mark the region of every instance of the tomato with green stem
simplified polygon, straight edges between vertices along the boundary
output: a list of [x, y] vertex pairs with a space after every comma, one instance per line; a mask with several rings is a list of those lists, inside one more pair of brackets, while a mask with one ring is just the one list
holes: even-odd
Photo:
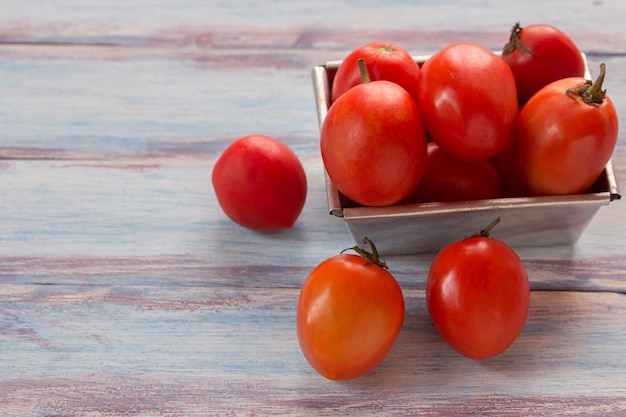
[[553, 26], [545, 24], [535, 24], [522, 27], [518, 22], [511, 30], [509, 42], [503, 47], [502, 58], [509, 65], [515, 78], [519, 102], [526, 102], [538, 91], [546, 85], [559, 79], [570, 77], [584, 77], [585, 65], [580, 51], [575, 43], [567, 34]]
[[417, 78], [420, 67], [406, 50], [391, 42], [376, 41], [366, 44], [354, 50], [343, 59], [334, 76], [331, 88], [331, 96], [332, 102], [336, 101], [340, 96], [353, 87], [362, 83], [359, 68], [358, 60], [363, 59], [371, 81], [384, 80], [394, 82], [406, 90], [413, 98], [417, 101]]
[[557, 195], [581, 193], [586, 192], [595, 182], [611, 157], [617, 142], [619, 125], [617, 112], [613, 103], [603, 88], [606, 69], [605, 64], [601, 64], [599, 74], [595, 82], [576, 77], [561, 79], [547, 85], [534, 95], [523, 108], [518, 119], [515, 140], [515, 151], [520, 177], [532, 195]]
[[357, 203], [367, 206], [385, 206], [397, 203], [408, 196], [415, 188], [423, 175], [426, 156], [426, 146], [427, 140], [419, 109], [409, 94], [401, 86], [389, 81], [370, 81], [364, 61], [359, 59], [363, 82], [344, 93], [331, 105], [321, 127], [320, 148], [322, 159], [330, 180], [344, 196]]
[[310, 274], [302, 286], [297, 307], [297, 336], [303, 354], [312, 367], [324, 377], [334, 380], [347, 380], [362, 376], [377, 366], [387, 355], [398, 336], [404, 322], [404, 300], [400, 286], [388, 270], [385, 262], [380, 260], [375, 245], [366, 237], [363, 241], [371, 246], [371, 253], [357, 246], [351, 248], [359, 254], [339, 254], [320, 263]]
[[426, 300], [429, 313], [435, 328], [449, 345], [464, 356], [477, 360], [484, 360], [502, 353], [517, 339], [525, 324], [529, 309], [530, 299], [530, 288], [526, 270], [521, 260], [514, 250], [502, 241], [489, 237], [490, 230], [501, 220], [498, 218], [488, 226], [472, 236], [455, 242], [445, 247], [435, 256], [428, 274], [426, 286]]

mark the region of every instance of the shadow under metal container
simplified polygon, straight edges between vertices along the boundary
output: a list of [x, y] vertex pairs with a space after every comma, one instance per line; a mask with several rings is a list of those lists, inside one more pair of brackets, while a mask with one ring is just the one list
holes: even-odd
[[[499, 216], [502, 221], [490, 235], [514, 247], [561, 245], [571, 245], [576, 243], [600, 207], [621, 198], [610, 160], [596, 183], [586, 194], [505, 198], [455, 202], [440, 202], [374, 207], [359, 206], [346, 199], [335, 187], [325, 171], [328, 208], [331, 215], [343, 218], [355, 242], [360, 245], [366, 235], [376, 244], [379, 253], [387, 255], [437, 252], [446, 245], [485, 227]], [[313, 68], [312, 73], [314, 91], [320, 130], [330, 106], [330, 94], [333, 77], [341, 61], [330, 61]], [[430, 56], [415, 56], [415, 61], [421, 65]], [[586, 77], [591, 78], [587, 68]]]

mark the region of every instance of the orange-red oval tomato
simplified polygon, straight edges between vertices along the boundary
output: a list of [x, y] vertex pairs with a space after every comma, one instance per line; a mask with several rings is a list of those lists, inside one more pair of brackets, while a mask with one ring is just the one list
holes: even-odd
[[521, 102], [526, 102], [540, 89], [546, 85], [559, 79], [570, 77], [584, 77], [585, 67], [580, 50], [569, 36], [555, 27], [545, 24], [535, 24], [522, 27], [518, 23], [513, 27], [509, 43], [503, 47], [503, 59], [512, 69], [516, 82], [518, 98]]
[[515, 148], [520, 176], [532, 195], [556, 195], [586, 192], [598, 178], [613, 153], [618, 137], [618, 118], [616, 110], [609, 97], [605, 96], [602, 104], [592, 105], [583, 102], [579, 95], [569, 96], [566, 91], [586, 84], [583, 78], [574, 77], [556, 81], [543, 88], [532, 97], [524, 107], [518, 120], [515, 141]]
[[322, 125], [320, 142], [321, 154], [328, 175], [335, 186], [343, 195], [355, 202], [368, 206], [384, 206], [397, 203], [409, 195], [419, 182], [423, 174], [426, 155], [426, 135], [418, 108], [415, 102], [403, 88], [392, 82], [383, 80], [363, 83], [352, 88], [342, 95], [331, 105]]
[[227, 216], [240, 225], [256, 231], [275, 231], [292, 227], [301, 212], [306, 199], [307, 183], [304, 169], [300, 161], [293, 151], [282, 142], [269, 136], [256, 134], [243, 137], [232, 143], [220, 156], [214, 166], [212, 173], [212, 181], [218, 202]]
[[371, 81], [384, 80], [396, 83], [405, 89], [413, 98], [417, 101], [417, 77], [419, 73], [419, 66], [407, 51], [392, 43], [386, 42], [373, 42], [356, 49], [346, 56], [338, 68], [332, 82], [331, 94], [332, 102], [351, 88], [362, 83], [358, 62], [358, 58], [363, 58]]
[[301, 349], [306, 359], [315, 370], [325, 377], [334, 380], [342, 380], [353, 379], [363, 375], [377, 366], [386, 356], [392, 347], [402, 327], [404, 319], [404, 301], [402, 291], [394, 278], [388, 271], [360, 256], [352, 254], [342, 254], [330, 258], [319, 264], [311, 273], [302, 286], [297, 309], [297, 335]]
[[497, 198], [501, 196], [501, 186], [499, 174], [489, 161], [482, 161], [471, 163], [460, 161], [449, 156], [435, 142], [429, 142], [427, 148], [427, 158], [425, 172], [418, 186], [404, 202], [409, 203], [464, 201]]
[[447, 343], [460, 353], [469, 358], [479, 360], [490, 358], [506, 350], [516, 339], [523, 329], [529, 309], [530, 292], [527, 274], [522, 262], [515, 252], [506, 244], [498, 240], [483, 236], [474, 236], [453, 243], [441, 250], [433, 260], [426, 283], [426, 298], [428, 310], [435, 327]]
[[518, 110], [517, 96], [515, 82], [511, 69], [502, 59], [483, 47], [472, 43], [461, 42], [447, 46], [428, 59], [421, 68], [418, 78], [418, 102], [425, 126], [431, 138], [447, 153], [457, 159], [467, 162], [475, 162], [488, 159], [499, 153], [512, 133]]

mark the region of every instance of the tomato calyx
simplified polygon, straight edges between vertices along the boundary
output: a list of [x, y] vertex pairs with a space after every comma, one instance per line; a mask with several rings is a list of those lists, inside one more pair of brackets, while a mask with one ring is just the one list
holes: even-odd
[[394, 52], [394, 48], [388, 45], [383, 45], [385, 46], [379, 46], [377, 49], [378, 52], [382, 54], [388, 55]]
[[501, 222], [501, 218], [498, 216], [496, 219], [491, 222], [488, 226], [481, 230], [476, 232], [472, 235], [469, 237], [489, 237], [489, 234], [494, 227]]
[[509, 40], [507, 44], [503, 47], [502, 54], [507, 55], [517, 50], [519, 52], [524, 54], [537, 55], [534, 51], [530, 50], [519, 38], [521, 34], [523, 28], [518, 21], [516, 22], [511, 31]]
[[340, 252], [342, 254], [347, 251], [352, 250], [362, 257], [368, 261], [364, 265], [374, 264], [384, 269], [389, 269], [385, 261], [381, 260], [379, 256], [378, 251], [374, 243], [365, 235], [363, 242], [371, 247], [371, 253], [357, 245], [352, 247], [344, 249]]
[[603, 104], [606, 96], [606, 90], [602, 89], [603, 84], [606, 72], [606, 67], [605, 63], [600, 63], [600, 72], [595, 82], [588, 80], [582, 85], [578, 87], [574, 87], [566, 90], [566, 94], [570, 97], [576, 99], [580, 99], [586, 104], [594, 106], [599, 106]]

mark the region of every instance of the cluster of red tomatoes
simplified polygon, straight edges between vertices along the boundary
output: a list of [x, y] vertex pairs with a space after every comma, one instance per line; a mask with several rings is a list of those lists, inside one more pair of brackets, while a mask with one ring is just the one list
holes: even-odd
[[[362, 205], [379, 206], [417, 202], [495, 198], [505, 195], [547, 195], [585, 192], [595, 182], [609, 160], [617, 140], [617, 112], [602, 87], [604, 64], [595, 83], [584, 79], [585, 65], [580, 52], [568, 36], [551, 26], [539, 24], [522, 28], [516, 24], [501, 56], [473, 43], [455, 43], [441, 50], [419, 66], [407, 52], [390, 43], [373, 43], [355, 50], [344, 59], [333, 78], [331, 104], [321, 129], [321, 149], [324, 165], [332, 182], [346, 197]], [[403, 326], [404, 300], [400, 287], [379, 258], [374, 243], [365, 238], [372, 252], [355, 245], [356, 254], [339, 254], [317, 265], [302, 286], [297, 309], [297, 332], [301, 350], [312, 367], [327, 378], [338, 380], [357, 378], [377, 366], [388, 354]], [[450, 346], [467, 357], [481, 361], [501, 353], [515, 341], [523, 329], [529, 309], [530, 289], [526, 269], [517, 254], [506, 244], [488, 236], [498, 220], [476, 234], [444, 247], [433, 259], [426, 282], [426, 302], [433, 325]]]
[[331, 105], [321, 130], [321, 154], [329, 177], [339, 191], [354, 202], [368, 206], [382, 206], [405, 203], [483, 199], [507, 196], [572, 194], [586, 192], [602, 172], [614, 149], [618, 134], [618, 118], [613, 104], [602, 88], [605, 71], [603, 64], [595, 84], [584, 78], [585, 62], [578, 48], [566, 34], [551, 26], [536, 23], [522, 28], [516, 24], [501, 56], [475, 43], [461, 42], [447, 46], [433, 55], [420, 66], [405, 50], [391, 43], [375, 42], [354, 50], [341, 62], [332, 81]]
[[[332, 80], [332, 102], [321, 129], [321, 153], [328, 175], [339, 191], [358, 204], [376, 206], [421, 202], [483, 199], [517, 195], [549, 195], [585, 192], [595, 182], [611, 156], [617, 140], [618, 121], [615, 109], [602, 87], [606, 67], [602, 65], [596, 82], [584, 79], [585, 66], [580, 51], [566, 34], [548, 25], [515, 26], [501, 56], [475, 44], [465, 42], [448, 45], [420, 65], [405, 51], [390, 43], [373, 43], [355, 50], [343, 60]], [[356, 255], [342, 253], [319, 264], [303, 284], [297, 307], [297, 334], [302, 352], [314, 369], [329, 379], [356, 379], [378, 365], [389, 352], [403, 325], [405, 310], [402, 290], [377, 253], [374, 243], [365, 238], [372, 252], [355, 245]], [[530, 294], [527, 274], [521, 260], [507, 244], [487, 236], [499, 219], [480, 232], [445, 247], [434, 258], [426, 281], [426, 302], [434, 327], [455, 350], [472, 359], [486, 359], [505, 351], [520, 335], [528, 314]], [[214, 164], [212, 180], [220, 206], [234, 222], [256, 231], [274, 231], [293, 226], [303, 207], [308, 189], [304, 169], [295, 154], [284, 143], [265, 135], [250, 135], [233, 142]]]

